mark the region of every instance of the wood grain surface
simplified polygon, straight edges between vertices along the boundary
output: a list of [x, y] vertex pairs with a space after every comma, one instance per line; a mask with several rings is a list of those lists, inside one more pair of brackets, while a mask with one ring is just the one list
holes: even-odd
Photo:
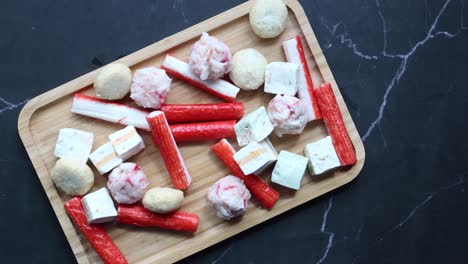
[[[228, 222], [216, 217], [215, 212], [209, 205], [206, 199], [207, 190], [215, 181], [230, 173], [208, 149], [214, 142], [178, 144], [193, 179], [192, 185], [188, 191], [181, 210], [198, 214], [200, 218], [199, 230], [194, 234], [187, 234], [148, 228], [138, 228], [108, 223], [103, 226], [130, 263], [167, 263], [177, 261], [269, 219], [345, 184], [355, 178], [363, 167], [365, 154], [362, 142], [307, 18], [300, 4], [294, 0], [286, 0], [289, 10], [289, 21], [286, 30], [279, 37], [267, 40], [258, 38], [249, 27], [248, 14], [253, 2], [249, 1], [116, 61], [127, 65], [133, 70], [149, 66], [160, 66], [167, 52], [187, 61], [190, 47], [199, 37], [202, 32], [207, 32], [223, 41], [235, 52], [244, 48], [256, 48], [270, 61], [286, 61], [281, 44], [285, 40], [297, 35], [301, 36], [314, 83], [331, 82], [346, 124], [357, 153], [358, 163], [348, 170], [341, 170], [331, 173], [325, 177], [313, 178], [308, 175], [303, 177], [301, 190], [295, 192], [274, 184], [272, 185], [281, 192], [281, 197], [273, 209], [269, 211], [262, 208], [257, 201], [253, 198], [245, 215], [239, 220]], [[67, 127], [80, 129], [93, 132], [95, 136], [93, 150], [108, 140], [107, 135], [123, 127], [122, 126], [70, 113], [73, 94], [77, 92], [93, 95], [92, 84], [99, 70], [98, 69], [47, 92], [33, 99], [23, 108], [18, 121], [19, 133], [40, 180], [73, 251], [79, 263], [99, 263], [100, 259], [69, 219], [63, 207], [64, 202], [71, 198], [56, 190], [49, 176], [50, 171], [56, 160], [53, 153], [59, 129]], [[129, 161], [139, 163], [149, 178], [151, 186], [172, 186], [159, 152], [153, 145], [148, 133], [140, 131], [147, 147], [139, 154], [133, 157]], [[286, 150], [302, 155], [304, 146], [327, 135], [323, 121], [315, 121], [308, 124], [303, 134], [296, 136], [287, 136], [280, 138], [271, 134], [270, 138], [277, 151]], [[219, 102], [221, 101], [174, 78], [171, 92], [168, 99], [168, 103], [198, 103]], [[273, 96], [263, 93], [262, 88], [257, 91], [240, 91], [237, 100], [244, 102], [247, 113], [262, 105], [266, 105]], [[101, 176], [94, 169], [95, 177], [94, 191], [106, 185], [107, 175]], [[261, 176], [269, 182], [271, 169]], [[237, 147], [235, 140], [230, 141]]]

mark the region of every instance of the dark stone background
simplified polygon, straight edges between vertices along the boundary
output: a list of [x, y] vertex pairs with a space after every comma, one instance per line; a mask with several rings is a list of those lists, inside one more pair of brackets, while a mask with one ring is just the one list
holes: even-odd
[[[365, 166], [359, 177], [349, 185], [297, 208], [186, 259], [181, 263], [464, 263], [468, 262], [467, 251], [468, 194], [465, 190], [468, 171], [466, 108], [467, 102], [468, 20], [464, 0], [422, 0], [418, 1], [362, 0], [302, 0], [303, 5], [365, 143], [367, 156]], [[188, 0], [162, 1], [70, 1], [32, 0], [28, 1], [4, 1], [0, 10], [0, 82], [0, 139], [0, 257], [3, 263], [74, 263], [74, 257], [17, 134], [17, 119], [21, 106], [29, 99], [92, 70], [237, 5], [243, 1]]]

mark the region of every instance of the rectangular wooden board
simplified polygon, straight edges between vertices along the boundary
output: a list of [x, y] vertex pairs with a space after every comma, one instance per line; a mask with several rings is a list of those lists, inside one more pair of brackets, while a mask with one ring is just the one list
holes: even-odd
[[[108, 223], [104, 225], [110, 236], [126, 257], [130, 263], [164, 263], [177, 261], [269, 219], [345, 184], [355, 178], [362, 169], [365, 158], [364, 147], [312, 29], [302, 8], [296, 0], [286, 0], [289, 10], [289, 21], [286, 30], [277, 38], [267, 40], [258, 38], [252, 31], [249, 24], [248, 14], [254, 2], [249, 1], [234, 8], [160, 41], [117, 61], [128, 66], [133, 70], [149, 66], [160, 66], [167, 52], [184, 60], [188, 58], [190, 46], [197, 40], [202, 32], [207, 32], [228, 44], [233, 52], [245, 48], [255, 48], [265, 55], [268, 61], [285, 61], [281, 42], [297, 35], [301, 36], [314, 83], [331, 82], [348, 130], [357, 152], [358, 164], [347, 170], [339, 170], [317, 180], [305, 174], [300, 191], [295, 192], [272, 184], [281, 193], [281, 197], [273, 209], [269, 211], [262, 208], [253, 197], [246, 213], [241, 220], [230, 222], [220, 220], [206, 201], [207, 188], [218, 179], [229, 174], [227, 170], [208, 149], [213, 142], [179, 144], [183, 156], [193, 179], [192, 187], [188, 190], [181, 210], [196, 213], [200, 218], [200, 224], [197, 232], [193, 235], [149, 228], [138, 228]], [[107, 141], [107, 135], [123, 127], [118, 125], [70, 113], [73, 94], [78, 91], [87, 94], [93, 94], [92, 85], [98, 71], [96, 70], [58, 87], [33, 99], [23, 108], [18, 121], [19, 133], [40, 180], [73, 251], [79, 263], [95, 263], [101, 260], [69, 219], [63, 207], [64, 203], [71, 198], [57, 191], [48, 175], [56, 160], [53, 152], [59, 129], [69, 127], [93, 132], [95, 136], [94, 149]], [[152, 144], [148, 133], [141, 132], [147, 147], [143, 152], [129, 160], [133, 162], [138, 162], [149, 178], [151, 186], [171, 186], [170, 180], [159, 152]], [[327, 135], [326, 128], [321, 120], [308, 124], [304, 133], [298, 136], [270, 137], [277, 151], [284, 149], [302, 155], [304, 146]], [[174, 78], [168, 103], [198, 103], [219, 102], [220, 100], [179, 81]], [[264, 93], [260, 90], [252, 92], [241, 91], [237, 100], [244, 102], [247, 113], [262, 105], [267, 105], [272, 96]], [[95, 190], [105, 185], [107, 176], [101, 176], [95, 171]], [[262, 176], [269, 182], [269, 172]]]

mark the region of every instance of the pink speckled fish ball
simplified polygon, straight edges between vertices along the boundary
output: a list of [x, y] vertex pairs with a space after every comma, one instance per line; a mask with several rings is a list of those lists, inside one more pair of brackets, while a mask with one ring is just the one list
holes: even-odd
[[140, 201], [143, 197], [149, 184], [146, 176], [137, 164], [128, 162], [129, 163], [122, 163], [117, 167], [113, 169], [108, 178], [107, 186], [111, 193], [113, 197], [118, 203], [127, 204], [132, 204]]
[[164, 70], [154, 67], [149, 67], [137, 70], [134, 75], [131, 87], [131, 93], [130, 97], [134, 100], [136, 104], [145, 108], [159, 109], [166, 99], [170, 91], [171, 80], [168, 76]]

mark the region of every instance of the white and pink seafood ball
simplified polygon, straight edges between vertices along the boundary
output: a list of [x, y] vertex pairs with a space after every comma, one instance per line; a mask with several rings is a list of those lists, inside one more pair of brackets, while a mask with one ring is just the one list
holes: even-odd
[[211, 205], [216, 209], [218, 217], [228, 220], [242, 215], [246, 212], [247, 208], [248, 202], [251, 196], [249, 191], [244, 184], [242, 180], [236, 177], [229, 175], [218, 180], [214, 185], [209, 188], [207, 197]]
[[131, 87], [131, 93], [130, 97], [140, 106], [146, 108], [150, 108], [159, 109], [166, 99], [170, 91], [171, 80], [168, 76], [164, 70], [154, 67], [149, 67], [141, 69], [135, 71]]
[[226, 44], [214, 37], [211, 36], [203, 31], [201, 38], [192, 46], [189, 61], [189, 65], [192, 72], [203, 80], [220, 78], [231, 70], [231, 52], [229, 48]]
[[270, 102], [268, 106], [268, 114], [272, 122], [275, 127], [274, 131], [276, 135], [280, 137], [284, 134], [290, 134], [292, 135], [301, 134], [306, 126], [307, 120], [305, 113], [305, 108], [302, 101], [296, 97], [285, 95], [276, 95]]
[[128, 162], [129, 163], [122, 163], [117, 167], [113, 169], [108, 178], [107, 186], [111, 193], [113, 197], [118, 203], [127, 204], [132, 204], [137, 202], [142, 199], [149, 184], [146, 176], [137, 164]]

